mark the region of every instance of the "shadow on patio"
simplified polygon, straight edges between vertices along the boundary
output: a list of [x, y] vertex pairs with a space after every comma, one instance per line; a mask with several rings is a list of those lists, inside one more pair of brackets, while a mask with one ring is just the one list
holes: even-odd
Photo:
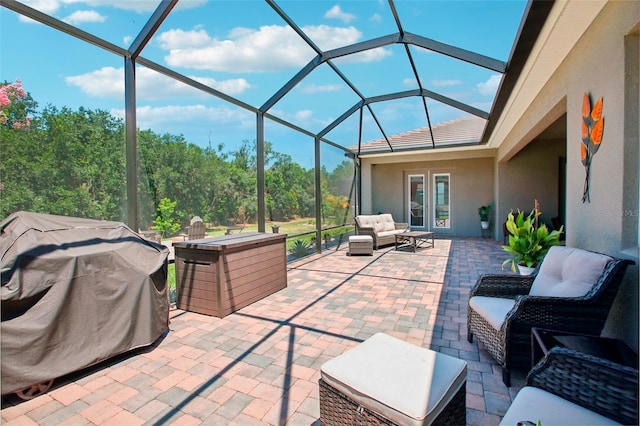
[[500, 371], [488, 354], [466, 340], [466, 310], [468, 293], [479, 274], [500, 272], [504, 255], [499, 243], [492, 240], [470, 239], [437, 239], [434, 248], [411, 253], [386, 248], [376, 251], [373, 256], [347, 257], [346, 246], [299, 260], [288, 265], [288, 287], [223, 319], [178, 310], [172, 311], [170, 331], [152, 347], [130, 353], [57, 380], [52, 391], [33, 400], [22, 402], [11, 397], [2, 399], [2, 424], [213, 424], [264, 425], [268, 424], [309, 425], [319, 423], [318, 381], [321, 364], [381, 331], [412, 343], [464, 359], [468, 362], [467, 393], [467, 424], [489, 425], [498, 424], [512, 397], [524, 385], [524, 373], [514, 375], [511, 389], [503, 385]]

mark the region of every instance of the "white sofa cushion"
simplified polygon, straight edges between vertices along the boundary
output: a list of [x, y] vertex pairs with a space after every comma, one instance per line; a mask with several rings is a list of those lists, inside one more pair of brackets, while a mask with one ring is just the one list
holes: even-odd
[[385, 223], [381, 217], [380, 215], [376, 215], [371, 217], [373, 218], [374, 229], [376, 233], [379, 233], [385, 230]]
[[356, 219], [360, 227], [367, 228], [372, 228], [374, 227], [373, 216], [369, 215], [360, 215], [356, 217]]
[[377, 236], [379, 237], [383, 237], [392, 236], [401, 233], [401, 231], [394, 230], [392, 231], [382, 231], [377, 233]]
[[466, 362], [457, 358], [414, 345], [383, 333], [377, 333], [362, 343], [322, 365], [321, 376], [326, 383], [370, 410], [383, 415], [397, 424], [408, 425], [418, 425], [431, 424], [466, 381]]
[[387, 214], [382, 214], [378, 215], [381, 223], [381, 227], [380, 231], [391, 231], [395, 230], [395, 223], [393, 218], [391, 214], [385, 213]]
[[584, 296], [593, 286], [601, 275], [606, 265], [612, 258], [608, 256], [579, 249], [560, 246], [552, 246], [545, 257], [530, 290], [529, 294], [533, 296], [568, 297], [577, 297]]
[[571, 402], [538, 388], [530, 386], [526, 386], [519, 391], [516, 397], [504, 416], [500, 424], [502, 426], [514, 426], [520, 421], [530, 421], [536, 424], [539, 420], [543, 426], [570, 425], [618, 425], [619, 423]]
[[469, 306], [489, 323], [495, 330], [500, 330], [508, 312], [511, 310], [515, 303], [515, 300], [511, 299], [503, 298], [480, 296], [472, 296], [469, 301]]

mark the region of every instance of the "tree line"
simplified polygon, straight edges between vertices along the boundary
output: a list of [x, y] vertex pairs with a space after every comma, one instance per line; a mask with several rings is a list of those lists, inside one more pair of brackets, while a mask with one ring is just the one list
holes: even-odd
[[[1, 103], [0, 140], [0, 214], [2, 218], [20, 210], [108, 220], [125, 221], [127, 213], [126, 200], [125, 125], [123, 121], [102, 110], [93, 110], [81, 107], [77, 110], [49, 105], [38, 111], [38, 105], [28, 93], [5, 89], [9, 96]], [[203, 148], [186, 140], [182, 135], [158, 134], [150, 130], [138, 130], [138, 166], [139, 221], [142, 229], [151, 227], [160, 212], [161, 201], [168, 200], [175, 203], [174, 214], [184, 228], [195, 214], [211, 224], [252, 223], [257, 220], [257, 162], [255, 141], [244, 140], [236, 150], [225, 152], [223, 145]], [[315, 189], [314, 170], [302, 168], [290, 155], [274, 151], [271, 143], [265, 141], [265, 166], [266, 220], [282, 220], [315, 216]], [[352, 160], [345, 160], [331, 171], [321, 170], [321, 186], [323, 223], [342, 223], [349, 204], [348, 196], [352, 187], [354, 168]], [[16, 85], [5, 81], [0, 88]]]

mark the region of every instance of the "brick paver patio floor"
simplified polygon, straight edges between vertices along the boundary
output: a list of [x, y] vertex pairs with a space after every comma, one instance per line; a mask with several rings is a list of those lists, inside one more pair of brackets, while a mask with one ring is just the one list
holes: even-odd
[[20, 401], [14, 396], [3, 397], [1, 415], [2, 425], [128, 425], [159, 424], [196, 425], [319, 425], [318, 379], [321, 365], [374, 334], [381, 331], [413, 343], [464, 359], [468, 362], [467, 393], [467, 425], [497, 425], [513, 397], [524, 384], [524, 372], [514, 372], [511, 389], [503, 386], [500, 369], [486, 352], [466, 340], [466, 314], [468, 294], [479, 274], [501, 272], [501, 263], [505, 256], [498, 241], [479, 239], [436, 239], [435, 248], [420, 250], [416, 253], [385, 248], [375, 251], [373, 256], [347, 256], [347, 245], [290, 263], [287, 288], [222, 319], [173, 309], [169, 331], [151, 347], [135, 351], [56, 380], [50, 392], [28, 401]]

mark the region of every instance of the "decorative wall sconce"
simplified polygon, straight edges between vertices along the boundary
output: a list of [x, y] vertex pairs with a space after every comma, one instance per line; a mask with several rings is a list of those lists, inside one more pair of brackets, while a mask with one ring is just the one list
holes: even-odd
[[582, 142], [580, 146], [580, 157], [586, 173], [582, 199], [583, 203], [590, 202], [589, 188], [590, 176], [590, 168], [593, 157], [599, 149], [602, 141], [604, 125], [604, 119], [602, 115], [603, 101], [602, 96], [597, 100], [592, 108], [589, 94], [584, 93], [582, 107], [582, 130], [581, 134]]

